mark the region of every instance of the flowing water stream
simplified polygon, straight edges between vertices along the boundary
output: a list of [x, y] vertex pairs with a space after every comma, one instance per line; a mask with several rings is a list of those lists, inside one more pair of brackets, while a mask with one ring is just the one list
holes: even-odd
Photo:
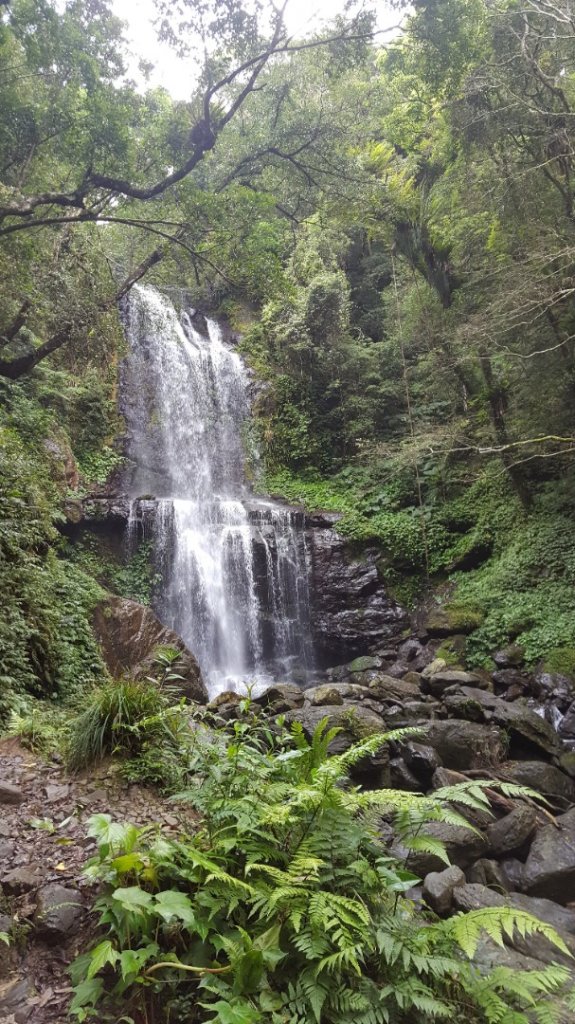
[[133, 468], [130, 490], [132, 506], [128, 531], [135, 535], [145, 518], [142, 510], [153, 507], [155, 560], [161, 578], [155, 606], [161, 620], [181, 635], [197, 658], [211, 694], [252, 682], [258, 688], [275, 679], [298, 678], [311, 668], [312, 654], [309, 625], [308, 567], [302, 514], [267, 500], [254, 499], [245, 480], [243, 435], [249, 415], [248, 377], [240, 356], [224, 340], [218, 323], [208, 320], [206, 334], [196, 327], [189, 312], [178, 314], [173, 304], [153, 287], [134, 287], [125, 319], [129, 350], [123, 373], [123, 408], [129, 431], [129, 455]]

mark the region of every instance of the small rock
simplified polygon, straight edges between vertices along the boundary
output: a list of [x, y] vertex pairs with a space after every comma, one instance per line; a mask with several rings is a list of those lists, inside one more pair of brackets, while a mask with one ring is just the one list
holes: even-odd
[[523, 664], [525, 657], [525, 651], [520, 645], [512, 644], [495, 653], [493, 659], [496, 665], [500, 668], [517, 667]]
[[8, 1024], [13, 1021], [17, 1024], [25, 1024], [33, 1009], [33, 1003], [36, 993], [32, 980], [28, 978], [20, 978], [0, 985], [0, 1021], [6, 1020]]
[[494, 822], [487, 827], [487, 836], [491, 851], [496, 857], [500, 857], [518, 852], [526, 843], [535, 831], [537, 823], [537, 812], [532, 806], [525, 804], [520, 804], [502, 818]]
[[37, 895], [37, 905], [33, 919], [37, 932], [42, 938], [51, 943], [57, 943], [64, 941], [78, 930], [82, 918], [83, 908], [80, 896], [76, 890], [67, 888], [57, 883], [50, 883], [40, 889]]
[[0, 804], [7, 804], [18, 805], [25, 799], [24, 795], [20, 788], [12, 784], [5, 781], [0, 781]]
[[480, 858], [467, 870], [466, 875], [467, 881], [472, 884], [480, 884], [496, 891], [501, 892], [506, 892], [510, 888], [506, 877], [501, 867], [496, 861], [486, 858]]
[[453, 900], [453, 891], [457, 887], [465, 884], [465, 875], [459, 867], [454, 865], [442, 871], [428, 873], [424, 879], [423, 888], [423, 897], [426, 903], [440, 916], [447, 915], [451, 908]]
[[418, 778], [427, 785], [429, 784], [436, 769], [441, 766], [441, 760], [434, 748], [425, 744], [416, 742], [411, 740], [404, 744], [402, 751], [403, 756], [408, 766]]
[[15, 841], [11, 840], [5, 840], [0, 838], [0, 864], [6, 864], [13, 856], [15, 848]]
[[67, 798], [69, 791], [69, 785], [65, 784], [46, 784], [45, 789], [46, 799], [48, 803], [57, 802], [66, 798]]
[[1, 882], [2, 888], [6, 894], [16, 896], [21, 895], [37, 887], [41, 882], [44, 875], [44, 870], [42, 865], [34, 863], [29, 863], [15, 868], [1, 876]]

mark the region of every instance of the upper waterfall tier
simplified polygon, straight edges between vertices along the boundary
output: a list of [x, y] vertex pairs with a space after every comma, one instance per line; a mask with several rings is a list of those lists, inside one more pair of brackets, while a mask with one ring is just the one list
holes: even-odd
[[286, 680], [309, 668], [312, 660], [309, 620], [307, 553], [301, 513], [263, 501], [261, 522], [255, 524], [244, 469], [243, 433], [249, 410], [246, 370], [239, 355], [224, 342], [218, 323], [208, 321], [205, 335], [196, 329], [188, 312], [179, 316], [169, 300], [151, 287], [134, 287], [125, 322], [130, 350], [123, 371], [123, 409], [129, 430], [128, 454], [133, 465], [129, 487], [134, 503], [129, 528], [136, 526], [141, 495], [153, 495], [159, 499], [154, 531], [155, 560], [161, 579], [155, 605], [161, 619], [180, 634], [197, 657], [211, 692], [238, 687], [243, 682], [264, 684], [279, 678]]
[[192, 498], [202, 502], [213, 500], [215, 496], [237, 498], [245, 493], [243, 427], [249, 413], [246, 370], [240, 357], [223, 343], [220, 326], [213, 320], [207, 320], [208, 334], [202, 334], [193, 325], [189, 314], [185, 312], [179, 318], [173, 304], [152, 287], [135, 287], [128, 309], [127, 330], [130, 349], [124, 372], [124, 410], [131, 429], [129, 454], [136, 465], [130, 488], [134, 497], [148, 493], [161, 497]]

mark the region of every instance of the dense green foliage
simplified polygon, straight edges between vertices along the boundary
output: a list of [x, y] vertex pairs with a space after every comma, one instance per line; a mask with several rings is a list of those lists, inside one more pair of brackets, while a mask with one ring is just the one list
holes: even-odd
[[360, 792], [349, 785], [348, 770], [395, 735], [370, 737], [339, 756], [326, 756], [335, 732], [322, 723], [308, 743], [299, 724], [288, 731], [258, 723], [246, 700], [243, 714], [230, 735], [197, 725], [188, 738], [187, 759], [194, 786], [183, 795], [200, 815], [197, 831], [169, 841], [154, 831], [112, 821], [109, 815], [97, 815], [90, 821], [90, 833], [98, 842], [98, 852], [85, 869], [89, 879], [104, 883], [97, 904], [103, 938], [71, 968], [77, 991], [71, 1008], [79, 1020], [110, 1019], [105, 1011], [120, 999], [124, 1012], [161, 1005], [165, 1017], [228, 1024], [311, 1024], [417, 1024], [450, 1017], [464, 1006], [469, 1022], [526, 1024], [527, 1020], [552, 1021], [560, 1010], [557, 998], [570, 972], [557, 966], [520, 975], [504, 966], [482, 975], [469, 965], [484, 931], [497, 943], [517, 929], [524, 934], [539, 930], [562, 947], [561, 941], [546, 925], [510, 908], [475, 911], [440, 922], [430, 915], [424, 924], [406, 893], [415, 877], [386, 851], [378, 833], [382, 816], [392, 817], [407, 849], [431, 849], [445, 857], [441, 843], [425, 836], [425, 822], [442, 821], [468, 825], [450, 803], [484, 810], [490, 806], [481, 783], [464, 783], [425, 797], [393, 791]]
[[[125, 51], [120, 26], [103, 0], [55, 6], [14, 0], [0, 24], [0, 52], [7, 75], [2, 82], [0, 198], [0, 372], [19, 376], [6, 395], [12, 445], [26, 445], [27, 470], [38, 490], [53, 470], [41, 449], [47, 435], [71, 447], [85, 484], [101, 483], [119, 462], [112, 402], [121, 343], [114, 299], [145, 271], [158, 282], [189, 286], [195, 303], [225, 312], [242, 334], [241, 349], [262, 382], [249, 441], [255, 481], [287, 497], [344, 513], [342, 528], [353, 542], [379, 545], [382, 569], [400, 598], [414, 602], [428, 584], [454, 580], [460, 601], [480, 605], [485, 617], [468, 650], [473, 662], [484, 660], [493, 647], [517, 637], [531, 662], [575, 642], [572, 608], [573, 422], [574, 367], [573, 316], [573, 30], [569, 2], [552, 9], [534, 0], [525, 12], [512, 0], [432, 0], [405, 19], [403, 31], [382, 49], [372, 38], [368, 13], [338, 18], [308, 48], [292, 50], [271, 5], [182, 3], [178, 22], [170, 5], [158, 1], [163, 36], [182, 52], [188, 45], [184, 31], [202, 31], [213, 43], [188, 101], [175, 101], [161, 89], [142, 91], [120, 77]], [[148, 564], [89, 573], [119, 593], [151, 599]], [[49, 530], [59, 511], [48, 496], [43, 526]], [[235, 70], [247, 60], [256, 77]]]

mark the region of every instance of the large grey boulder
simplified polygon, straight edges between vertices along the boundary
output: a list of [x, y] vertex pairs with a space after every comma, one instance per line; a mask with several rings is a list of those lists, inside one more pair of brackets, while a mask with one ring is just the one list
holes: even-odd
[[522, 880], [524, 889], [529, 895], [545, 897], [560, 904], [565, 904], [575, 901], [575, 808], [555, 819], [558, 825], [550, 824], [539, 830], [532, 843], [524, 868]]
[[[422, 829], [421, 834], [443, 842], [450, 864], [465, 868], [487, 852], [488, 846], [485, 836], [471, 827], [453, 825], [440, 822], [430, 822]], [[399, 840], [395, 840], [391, 849], [392, 854], [399, 860], [406, 862], [409, 869], [421, 878], [425, 878], [429, 873], [443, 870], [445, 863], [437, 854], [423, 850], [409, 851]]]
[[510, 761], [501, 766], [501, 776], [510, 781], [534, 789], [551, 801], [565, 807], [575, 800], [575, 782], [567, 775], [558, 768], [543, 761]]
[[486, 832], [490, 847], [490, 852], [496, 857], [504, 857], [518, 852], [523, 848], [535, 831], [537, 824], [537, 812], [533, 806], [526, 804], [518, 804], [510, 813], [488, 825]]
[[441, 759], [445, 767], [461, 771], [472, 769], [486, 768], [500, 761], [503, 755], [504, 745], [502, 733], [497, 727], [460, 720], [432, 720], [425, 730], [423, 742], [434, 748]]
[[543, 718], [520, 700], [510, 703], [480, 688], [463, 685], [458, 688], [458, 695], [465, 699], [450, 705], [450, 714], [463, 718], [473, 717], [477, 721], [477, 708], [481, 709], [483, 720], [491, 722], [506, 730], [510, 745], [522, 755], [537, 754], [542, 751], [547, 755], [556, 755], [559, 749], [558, 737], [550, 724]]
[[118, 678], [125, 676], [136, 679], [144, 678], [157, 672], [154, 657], [156, 649], [163, 646], [175, 648], [181, 653], [173, 667], [174, 673], [182, 677], [178, 682], [178, 688], [187, 698], [205, 704], [209, 697], [196, 659], [179, 635], [162, 624], [150, 608], [129, 599], [110, 595], [98, 605], [94, 613], [94, 632], [100, 644], [104, 660], [111, 676]]
[[[575, 914], [546, 899], [537, 899], [518, 893], [508, 894], [504, 896], [482, 885], [469, 883], [453, 890], [453, 901], [456, 908], [463, 911], [476, 910], [489, 907], [510, 907], [527, 912], [555, 929], [571, 952], [575, 954]], [[560, 962], [573, 966], [572, 958], [563, 953], [549, 940], [537, 933], [523, 937], [517, 930], [511, 939], [506, 939], [506, 944], [523, 954], [547, 963]]]
[[[286, 715], [287, 725], [299, 720], [307, 738], [311, 739], [316, 728], [323, 719], [327, 720], [328, 728], [337, 728], [341, 731], [330, 743], [329, 750], [330, 754], [338, 754], [347, 750], [355, 743], [376, 733], [386, 731], [386, 724], [383, 718], [363, 703], [346, 703], [336, 705], [314, 705], [307, 703], [302, 707], [289, 711]], [[390, 782], [388, 745], [384, 745], [377, 753], [359, 762], [351, 772], [354, 777], [368, 776], [373, 784], [388, 787]]]

